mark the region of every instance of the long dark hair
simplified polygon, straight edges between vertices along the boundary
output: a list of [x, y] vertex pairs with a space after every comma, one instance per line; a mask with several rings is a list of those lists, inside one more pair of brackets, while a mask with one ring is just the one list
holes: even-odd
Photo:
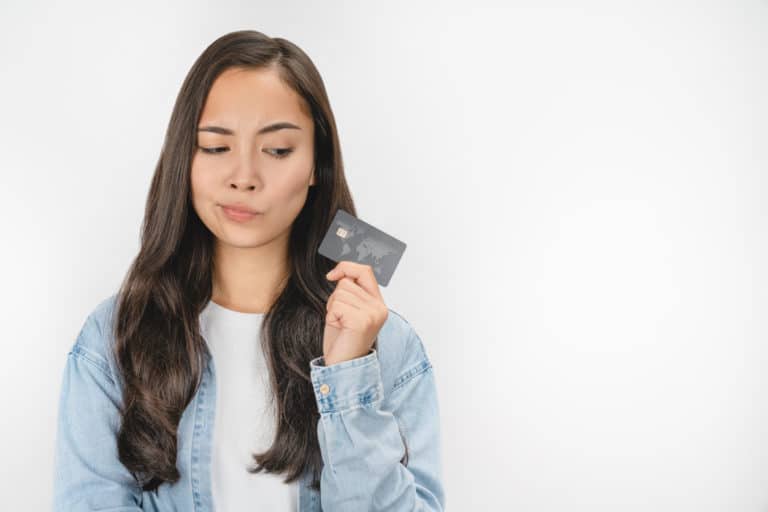
[[275, 399], [277, 428], [274, 442], [266, 452], [252, 455], [259, 466], [249, 472], [287, 473], [285, 484], [298, 479], [307, 468], [313, 469], [312, 487], [319, 491], [319, 477], [322, 461], [316, 433], [319, 416], [310, 377], [309, 360], [322, 355], [322, 342], [327, 300], [335, 285], [323, 277], [335, 264], [316, 252], [337, 208], [357, 215], [344, 173], [336, 126], [322, 78], [309, 57], [294, 44], [250, 29], [226, 34], [207, 47], [193, 65], [183, 83], [174, 106], [149, 191], [141, 233], [141, 247], [119, 290], [115, 333], [115, 356], [124, 384], [123, 405], [117, 442], [120, 461], [128, 468], [143, 490], [154, 490], [164, 482], [176, 482], [181, 476], [176, 466], [177, 430], [182, 413], [195, 395], [210, 353], [199, 331], [198, 317], [212, 295], [213, 235], [201, 221], [191, 204], [190, 169], [196, 142], [196, 128], [207, 95], [216, 77], [229, 67], [252, 69], [273, 66], [284, 81], [305, 100], [314, 121], [315, 184], [310, 187], [305, 205], [293, 223], [289, 241], [289, 275], [262, 322], [262, 341]]

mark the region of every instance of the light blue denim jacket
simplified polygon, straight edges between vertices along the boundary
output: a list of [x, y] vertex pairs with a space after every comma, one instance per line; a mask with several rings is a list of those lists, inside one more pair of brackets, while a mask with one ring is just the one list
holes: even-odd
[[[391, 310], [378, 335], [378, 349], [362, 357], [325, 367], [321, 356], [309, 363], [320, 418], [317, 431], [323, 462], [320, 493], [309, 488], [312, 470], [305, 471], [299, 486], [298, 512], [441, 511], [445, 509], [445, 493], [442, 480], [440, 418], [434, 372], [420, 337], [402, 316]], [[53, 510], [57, 512], [99, 511], [122, 512], [148, 511], [213, 512], [210, 469], [213, 423], [215, 416], [216, 376], [214, 363], [209, 354], [200, 387], [182, 415], [178, 431], [177, 466], [182, 477], [175, 484], [164, 483], [155, 491], [141, 491], [128, 470], [118, 460], [116, 438], [120, 420], [118, 408], [122, 401], [122, 385], [111, 350], [113, 341], [112, 328], [117, 297], [116, 293], [99, 303], [86, 319], [67, 357], [60, 392], [54, 460]], [[405, 466], [400, 462], [405, 452], [403, 437], [409, 449]]]

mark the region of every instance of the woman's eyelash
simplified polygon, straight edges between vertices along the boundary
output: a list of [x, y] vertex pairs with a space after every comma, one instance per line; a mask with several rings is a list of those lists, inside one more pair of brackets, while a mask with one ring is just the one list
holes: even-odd
[[[229, 148], [224, 147], [206, 148], [207, 147], [198, 146], [199, 149], [205, 153], [211, 154], [215, 154], [223, 152]], [[274, 157], [279, 159], [287, 157], [293, 150], [292, 148], [274, 148], [274, 151], [284, 153], [273, 154]]]
[[205, 153], [211, 153], [209, 154], [218, 153], [222, 151], [216, 151], [218, 150], [227, 149], [225, 148], [207, 148], [200, 146], [198, 146], [200, 150], [204, 152]]
[[290, 154], [293, 150], [292, 148], [275, 148], [275, 151], [283, 151], [284, 153], [273, 155], [277, 158], [284, 158]]

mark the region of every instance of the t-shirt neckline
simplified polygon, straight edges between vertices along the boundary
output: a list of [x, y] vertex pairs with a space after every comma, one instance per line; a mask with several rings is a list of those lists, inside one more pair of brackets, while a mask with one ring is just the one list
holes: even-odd
[[210, 299], [208, 304], [206, 308], [214, 311], [220, 315], [228, 316], [234, 318], [262, 318], [267, 314], [263, 312], [244, 312], [231, 309], [221, 305]]

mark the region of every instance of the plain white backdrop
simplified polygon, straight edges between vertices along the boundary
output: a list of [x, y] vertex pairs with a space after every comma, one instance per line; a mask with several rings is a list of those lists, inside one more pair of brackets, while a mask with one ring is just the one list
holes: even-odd
[[561, 2], [281, 2], [3, 2], [0, 8], [0, 202], [2, 216], [3, 354], [0, 365], [0, 454], [0, 492], [3, 510], [49, 510], [58, 392], [66, 355], [88, 312], [117, 288], [137, 250], [146, 195], [176, 94], [191, 63], [213, 39], [233, 30], [253, 29], [294, 41], [310, 55], [323, 76], [338, 123], [346, 171], [360, 217], [409, 244], [384, 298], [417, 328], [434, 366], [441, 402], [447, 511], [543, 511], [764, 512], [768, 509], [768, 323], [768, 1]]

